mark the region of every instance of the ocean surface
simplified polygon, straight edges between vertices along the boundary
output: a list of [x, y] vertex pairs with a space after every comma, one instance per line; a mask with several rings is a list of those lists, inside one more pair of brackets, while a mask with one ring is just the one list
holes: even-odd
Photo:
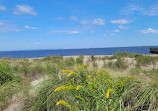
[[98, 48], [82, 49], [66, 49], [50, 50], [33, 50], [17, 51], [0, 51], [0, 59], [4, 57], [15, 58], [33, 58], [49, 56], [58, 55], [65, 56], [82, 55], [111, 55], [116, 53], [120, 51], [121, 52], [135, 53], [142, 54], [153, 54], [151, 53], [150, 52], [150, 47], [158, 47], [156, 46], [144, 46], [140, 47], [121, 47], [105, 48]]

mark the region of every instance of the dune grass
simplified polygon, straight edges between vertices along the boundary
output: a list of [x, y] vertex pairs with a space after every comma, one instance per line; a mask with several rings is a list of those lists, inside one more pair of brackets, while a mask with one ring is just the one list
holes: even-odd
[[[13, 96], [14, 95], [25, 91], [26, 96], [25, 103], [22, 110], [31, 111], [66, 111], [70, 110], [73, 111], [77, 110], [92, 111], [130, 111], [130, 110], [137, 111], [147, 110], [150, 111], [154, 111], [158, 110], [158, 65], [158, 56], [150, 56], [138, 54], [131, 54], [124, 52], [122, 53], [118, 52], [117, 54], [110, 56], [102, 56], [100, 57], [92, 55], [87, 58], [81, 55], [75, 58], [73, 57], [69, 57], [65, 58], [61, 56], [51, 56], [37, 59], [17, 59], [5, 58], [0, 61], [0, 107], [4, 107]], [[28, 94], [29, 90], [30, 82], [43, 75], [49, 75], [48, 79], [37, 88], [37, 94], [33, 96]], [[152, 65], [153, 67], [147, 69], [146, 67]], [[129, 58], [131, 62], [127, 61]], [[102, 66], [99, 64], [103, 63]]]

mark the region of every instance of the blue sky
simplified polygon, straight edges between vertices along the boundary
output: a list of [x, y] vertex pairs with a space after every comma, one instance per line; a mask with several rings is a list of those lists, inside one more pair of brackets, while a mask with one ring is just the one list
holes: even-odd
[[86, 48], [112, 47], [138, 46], [151, 46], [158, 45], [158, 0], [0, 0], [0, 51], [13, 50], [19, 50], [42, 49], [53, 49]]

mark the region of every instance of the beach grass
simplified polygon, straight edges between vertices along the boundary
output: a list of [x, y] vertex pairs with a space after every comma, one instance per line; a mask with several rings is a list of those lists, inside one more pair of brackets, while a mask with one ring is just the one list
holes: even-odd
[[[23, 103], [22, 110], [31, 111], [56, 111], [54, 110], [66, 111], [70, 110], [73, 111], [77, 110], [92, 111], [131, 111], [129, 110], [139, 111], [143, 110], [154, 111], [158, 110], [158, 56], [145, 55], [137, 54], [130, 54], [126, 52], [119, 52], [114, 55], [106, 56], [94, 56], [96, 55], [86, 56], [81, 55], [79, 56], [75, 56], [65, 57], [57, 55], [58, 56], [52, 56], [41, 58], [29, 58], [19, 59], [3, 58], [0, 62], [0, 108], [3, 109], [7, 108], [11, 104], [10, 100], [11, 101], [14, 95], [21, 93], [25, 96]], [[40, 83], [36, 89], [31, 89], [31, 83], [44, 76], [48, 78]], [[36, 94], [31, 94], [29, 90], [33, 90]]]

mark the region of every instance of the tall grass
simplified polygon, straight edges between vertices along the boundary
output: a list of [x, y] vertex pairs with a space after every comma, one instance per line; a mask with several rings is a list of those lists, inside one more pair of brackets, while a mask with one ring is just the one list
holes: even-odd
[[[149, 56], [145, 56], [138, 54], [130, 54], [126, 52], [119, 52], [112, 56], [106, 56], [98, 58], [92, 55], [88, 60], [81, 55], [75, 59], [72, 57], [66, 58], [66, 59], [61, 56], [51, 56], [43, 58], [35, 59], [5, 59], [0, 61], [0, 107], [5, 105], [11, 99], [13, 95], [24, 91], [25, 90], [30, 91], [26, 88], [28, 84], [28, 80], [31, 81], [35, 78], [48, 73], [48, 80], [43, 83], [39, 86], [37, 90], [36, 95], [32, 96], [28, 94], [27, 95], [28, 98], [25, 101], [25, 107], [21, 110], [38, 111], [66, 111], [70, 110], [73, 111], [77, 110], [90, 111], [148, 111], [158, 111], [158, 81], [157, 83], [158, 75], [158, 69], [156, 66], [158, 60], [157, 56], [153, 57]], [[126, 62], [126, 58], [134, 60], [135, 57], [136, 64], [130, 64]], [[147, 70], [139, 67], [145, 67], [152, 64], [154, 67]], [[99, 69], [98, 71], [98, 66], [101, 66], [100, 62], [104, 61], [104, 69]], [[84, 64], [88, 61], [89, 66]], [[124, 73], [128, 73], [125, 76]], [[108, 72], [112, 72], [111, 74]], [[104, 70], [107, 69], [108, 71]]]
[[11, 67], [9, 65], [2, 63], [0, 65], [0, 106], [5, 104], [5, 102], [6, 104], [8, 100], [12, 98], [12, 96], [18, 92], [22, 89], [23, 89], [22, 86], [22, 79], [21, 81], [22, 77], [20, 75], [16, 74], [13, 73]]
[[83, 110], [89, 110], [87, 111], [96, 110], [102, 110], [100, 111], [106, 110], [110, 110], [108, 111], [115, 110], [124, 110], [128, 108], [127, 106], [122, 107], [123, 105], [123, 99], [121, 99], [123, 95], [126, 91], [128, 85], [133, 77], [125, 78], [113, 78], [105, 69], [98, 71], [100, 70], [89, 70], [88, 71], [87, 66], [82, 65], [78, 65], [74, 72], [69, 70], [63, 70], [63, 76], [68, 75], [65, 79], [61, 81], [56, 81], [54, 84], [56, 85], [49, 85], [47, 84], [52, 84], [52, 82], [48, 83], [39, 91], [38, 95], [34, 98], [33, 99], [34, 102], [32, 102], [31, 110]]

